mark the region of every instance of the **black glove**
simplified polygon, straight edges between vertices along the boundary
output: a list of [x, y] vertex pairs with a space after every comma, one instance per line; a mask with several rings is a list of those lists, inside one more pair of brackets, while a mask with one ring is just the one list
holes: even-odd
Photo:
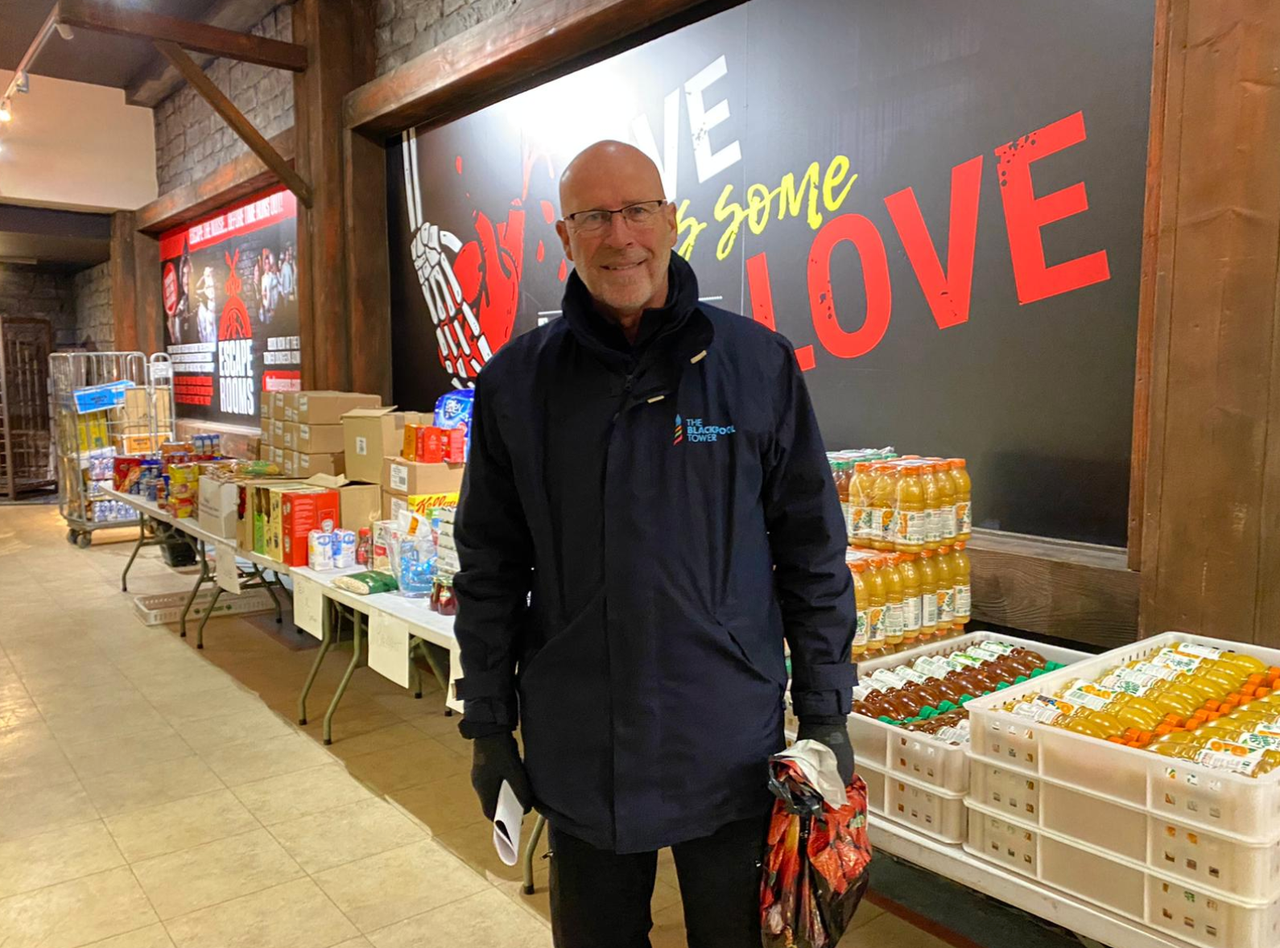
[[825, 745], [833, 751], [836, 757], [839, 775], [842, 782], [846, 787], [851, 783], [854, 771], [854, 752], [849, 739], [846, 722], [842, 718], [836, 723], [828, 723], [828, 719], [813, 720], [809, 719], [801, 719], [797, 740], [813, 740]]
[[523, 808], [523, 813], [529, 813], [531, 806], [532, 794], [527, 774], [520, 758], [517, 743], [513, 735], [508, 732], [474, 739], [471, 781], [487, 819], [493, 821], [502, 782], [508, 782]]

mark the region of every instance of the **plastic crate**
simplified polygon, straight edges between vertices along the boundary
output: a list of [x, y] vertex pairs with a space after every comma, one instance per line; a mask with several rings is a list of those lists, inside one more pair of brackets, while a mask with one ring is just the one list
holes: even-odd
[[1248, 844], [1273, 844], [1280, 840], [1280, 770], [1255, 778], [1210, 769], [1194, 763], [1166, 758], [1145, 750], [1130, 748], [1021, 718], [1000, 709], [1007, 702], [1027, 694], [1056, 692], [1074, 677], [1094, 679], [1116, 665], [1150, 655], [1178, 641], [1242, 650], [1272, 665], [1280, 664], [1280, 651], [1172, 631], [1126, 646], [967, 704], [971, 721], [970, 755], [1080, 791], [1094, 798], [1091, 811], [1097, 820], [1111, 824], [1134, 818], [1134, 808], [1172, 823], [1203, 830]]
[[[952, 795], [963, 795], [969, 785], [969, 765], [965, 746], [946, 743], [864, 715], [854, 714], [848, 718], [848, 730], [857, 761], [869, 763], [881, 770]], [[889, 669], [927, 655], [945, 654], [986, 641], [995, 640], [1034, 650], [1049, 660], [1067, 665], [1092, 657], [1087, 653], [986, 631], [977, 631], [910, 650], [859, 662], [859, 678], [869, 676], [878, 669]]]
[[1056, 782], [975, 757], [971, 762], [971, 784], [967, 801], [986, 812], [1001, 813], [1012, 822], [1037, 830], [1045, 830], [1072, 839], [1229, 898], [1264, 901], [1280, 898], [1280, 841], [1259, 844], [1186, 826], [1134, 808], [1124, 808], [1098, 801], [1096, 797]]
[[[134, 609], [140, 620], [146, 625], [150, 626], [174, 623], [180, 621], [183, 608], [190, 594], [185, 592], [134, 597]], [[227, 615], [256, 613], [274, 611], [275, 604], [270, 595], [265, 589], [253, 589], [237, 595], [224, 593], [218, 600], [211, 617], [216, 618]], [[200, 620], [208, 610], [213, 594], [213, 590], [205, 589], [198, 594], [188, 614], [188, 622]]]
[[1225, 898], [1210, 890], [1159, 873], [1047, 831], [1030, 828], [970, 803], [966, 852], [1147, 925], [1183, 942], [1208, 948], [1273, 948], [1280, 943], [1280, 900], [1264, 901]]
[[951, 845], [959, 845], [965, 841], [967, 816], [964, 792], [953, 793], [909, 779], [873, 766], [864, 761], [857, 761], [856, 770], [868, 786], [868, 807], [872, 814], [910, 828], [926, 836]]

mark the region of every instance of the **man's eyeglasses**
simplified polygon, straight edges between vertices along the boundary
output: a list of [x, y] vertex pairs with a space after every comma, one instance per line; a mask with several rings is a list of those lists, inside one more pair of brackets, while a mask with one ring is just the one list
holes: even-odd
[[656, 215], [667, 202], [663, 200], [654, 200], [634, 203], [616, 210], [596, 209], [582, 211], [567, 215], [563, 218], [575, 232], [589, 234], [603, 231], [610, 228], [614, 214], [619, 215], [629, 224], [638, 227], [647, 227], [655, 223]]

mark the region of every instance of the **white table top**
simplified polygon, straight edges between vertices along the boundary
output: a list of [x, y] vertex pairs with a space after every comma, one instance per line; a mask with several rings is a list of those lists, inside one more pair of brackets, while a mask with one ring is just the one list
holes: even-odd
[[364, 571], [366, 567], [356, 567], [351, 569], [318, 571], [305, 567], [293, 567], [291, 575], [308, 579], [324, 587], [326, 597], [365, 613], [381, 612], [408, 622], [414, 635], [446, 648], [456, 648], [453, 617], [442, 616], [430, 609], [427, 599], [411, 599], [397, 593], [379, 593], [365, 596], [356, 594], [334, 586], [333, 582], [338, 576]]

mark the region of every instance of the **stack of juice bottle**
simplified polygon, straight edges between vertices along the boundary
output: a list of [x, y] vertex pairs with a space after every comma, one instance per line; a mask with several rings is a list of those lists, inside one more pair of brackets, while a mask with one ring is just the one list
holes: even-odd
[[994, 640], [989, 640], [949, 654], [924, 656], [891, 669], [879, 669], [855, 686], [853, 711], [952, 744], [968, 743], [968, 712], [962, 707], [966, 701], [1025, 681], [1062, 667], [1031, 650]]
[[1052, 695], [1028, 695], [1004, 707], [1012, 714], [1085, 735], [1218, 769], [1257, 777], [1280, 767], [1280, 667], [1268, 666], [1254, 656], [1183, 641], [1146, 658], [1113, 668], [1097, 680], [1074, 679]]
[[857, 624], [851, 657], [854, 661], [909, 649], [941, 639], [961, 635], [970, 617], [970, 560], [961, 540], [953, 546], [934, 551], [924, 550], [920, 554], [854, 549], [847, 553], [846, 562], [852, 572], [857, 610]]
[[836, 487], [847, 515], [851, 550], [848, 561], [854, 576], [860, 624], [853, 648], [852, 660], [892, 652], [963, 632], [971, 611], [970, 563], [966, 547], [972, 531], [971, 484], [964, 459], [895, 457], [891, 448], [838, 452], [831, 456]]

